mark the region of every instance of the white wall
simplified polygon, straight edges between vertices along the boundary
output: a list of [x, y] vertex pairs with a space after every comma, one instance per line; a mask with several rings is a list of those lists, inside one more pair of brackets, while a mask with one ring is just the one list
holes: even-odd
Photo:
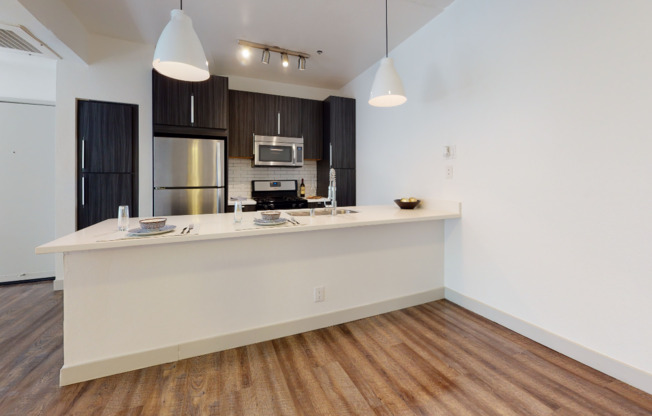
[[29, 101], [50, 104], [54, 104], [56, 97], [56, 60], [36, 57], [13, 53], [0, 52], [0, 101], [22, 102]]
[[[151, 142], [152, 133], [151, 92], [151, 65], [154, 46], [133, 43], [92, 35], [91, 40], [93, 54], [90, 65], [80, 64], [71, 60], [59, 61], [57, 66], [56, 157], [56, 235], [62, 236], [75, 231], [76, 217], [76, 99], [86, 99], [126, 103], [139, 105], [139, 207], [141, 216], [150, 216], [152, 209], [152, 183]], [[62, 279], [62, 262], [57, 262], [57, 280]]]
[[[456, 0], [444, 13], [390, 53], [405, 84], [409, 102], [395, 109], [371, 109], [366, 103], [376, 67], [371, 68], [342, 90], [357, 97], [358, 199], [360, 204], [385, 203], [398, 196], [414, 195], [428, 202], [438, 198], [463, 201], [462, 220], [447, 221], [445, 286], [464, 296], [612, 360], [634, 368], [642, 378], [626, 380], [652, 392], [652, 191], [652, 140], [652, 36], [648, 17], [652, 12], [652, 3], [642, 0], [614, 1], [508, 0]], [[453, 180], [444, 180], [443, 145], [457, 145]]]

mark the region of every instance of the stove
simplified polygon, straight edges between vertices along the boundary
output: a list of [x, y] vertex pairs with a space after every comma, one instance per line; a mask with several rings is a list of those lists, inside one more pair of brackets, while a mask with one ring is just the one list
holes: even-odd
[[298, 185], [296, 180], [254, 180], [252, 183], [252, 197], [256, 202], [256, 210], [292, 209], [307, 208], [309, 203], [304, 199], [297, 196]]

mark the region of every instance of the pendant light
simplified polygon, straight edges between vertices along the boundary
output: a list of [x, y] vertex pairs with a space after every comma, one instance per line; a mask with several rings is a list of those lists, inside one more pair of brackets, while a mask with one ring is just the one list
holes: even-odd
[[375, 75], [368, 103], [373, 106], [380, 107], [391, 107], [401, 105], [407, 101], [402, 82], [395, 69], [392, 58], [388, 58], [388, 15], [387, 0], [385, 0], [386, 18], [386, 56], [380, 61], [380, 66]]
[[208, 63], [200, 41], [193, 28], [192, 20], [182, 11], [182, 1], [180, 1], [180, 9], [171, 10], [171, 19], [162, 32], [157, 43], [154, 54], [153, 67], [161, 74], [171, 78], [186, 81], [203, 81], [209, 79]]

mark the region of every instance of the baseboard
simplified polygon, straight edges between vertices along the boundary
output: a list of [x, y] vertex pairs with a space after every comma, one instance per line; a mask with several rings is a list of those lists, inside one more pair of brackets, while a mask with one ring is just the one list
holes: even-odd
[[46, 272], [30, 272], [17, 274], [5, 275], [0, 275], [0, 283], [12, 284], [17, 283], [25, 283], [32, 282], [49, 279], [53, 279], [54, 273], [55, 272], [50, 271]]
[[339, 324], [442, 299], [444, 298], [444, 287], [373, 303], [304, 318], [222, 335], [142, 352], [91, 362], [62, 367], [60, 371], [60, 385], [62, 386], [120, 373], [171, 362], [179, 360], [282, 337]]
[[445, 288], [445, 298], [450, 301], [476, 313], [552, 349], [578, 361], [646, 392], [652, 394], [652, 374], [646, 372], [604, 355], [544, 329], [494, 308], [475, 299], [466, 296], [452, 289]]
[[64, 281], [61, 279], [55, 279], [53, 282], [53, 290], [56, 291], [60, 291], [64, 289]]

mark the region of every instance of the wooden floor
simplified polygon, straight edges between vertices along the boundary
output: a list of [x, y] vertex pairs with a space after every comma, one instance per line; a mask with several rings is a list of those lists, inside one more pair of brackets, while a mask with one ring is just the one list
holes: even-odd
[[52, 291], [52, 282], [0, 287], [0, 415], [351, 415], [619, 415], [652, 415], [652, 396], [561, 355], [447, 301], [439, 301], [342, 325], [60, 388], [58, 384], [58, 372], [62, 364], [62, 293]]

